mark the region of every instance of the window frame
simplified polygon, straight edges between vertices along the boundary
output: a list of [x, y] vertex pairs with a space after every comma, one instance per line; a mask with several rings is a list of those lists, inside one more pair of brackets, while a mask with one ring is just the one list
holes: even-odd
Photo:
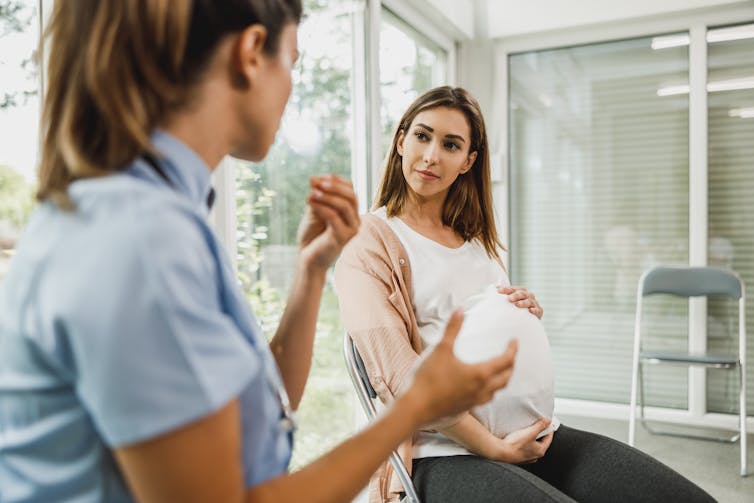
[[[384, 155], [381, 144], [379, 57], [381, 17], [384, 9], [431, 42], [447, 52], [447, 83], [455, 86], [458, 74], [457, 47], [460, 40], [445, 34], [454, 30], [431, 21], [409, 2], [397, 0], [363, 0], [362, 8], [354, 17], [354, 79], [352, 101], [354, 108], [354, 122], [355, 130], [352, 142], [352, 180], [359, 202], [359, 211], [363, 213], [371, 207], [374, 190], [379, 180], [380, 169]], [[215, 206], [209, 218], [211, 224], [224, 244], [234, 266], [236, 262], [235, 174], [232, 162], [225, 159], [213, 173], [213, 184], [217, 195]]]

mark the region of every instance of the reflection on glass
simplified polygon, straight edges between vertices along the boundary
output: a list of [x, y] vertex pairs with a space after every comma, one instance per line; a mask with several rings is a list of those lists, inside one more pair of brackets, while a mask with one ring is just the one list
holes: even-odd
[[[237, 245], [237, 265], [241, 284], [268, 338], [272, 336], [282, 312], [293, 275], [297, 250], [296, 231], [305, 206], [310, 176], [332, 172], [350, 180], [351, 158], [352, 19], [354, 2], [347, 0], [323, 2], [311, 0], [304, 3], [307, 17], [299, 29], [300, 60], [294, 72], [294, 90], [286, 110], [276, 142], [264, 162], [255, 164], [236, 161]], [[296, 435], [292, 469], [299, 468], [328, 450], [351, 433], [355, 425], [354, 394], [344, 366], [341, 351], [343, 331], [340, 326], [337, 302], [332, 283], [328, 281], [324, 292], [318, 321], [311, 375], [299, 410], [300, 428]]]
[[422, 93], [435, 86], [441, 85], [447, 81], [447, 53], [386, 10], [382, 10], [380, 39], [380, 71], [382, 142], [383, 152], [389, 146], [398, 121], [411, 102]]
[[[708, 93], [708, 260], [711, 265], [732, 268], [738, 272], [749, 289], [754, 285], [754, 200], [752, 196], [754, 192], [754, 25], [722, 28], [708, 31], [708, 82], [727, 80], [752, 81], [751, 87]], [[708, 346], [711, 351], [736, 353], [738, 347], [737, 306], [735, 302], [724, 299], [711, 299], [708, 304]], [[738, 378], [737, 373], [712, 370], [708, 371], [707, 394], [709, 411], [737, 414]], [[754, 410], [754, 374], [748, 373], [748, 406], [750, 415]], [[747, 333], [754, 334], [754, 304], [747, 302]], [[754, 358], [754, 345], [748, 344], [748, 362]]]
[[[523, 284], [536, 293], [542, 305], [556, 363], [556, 396], [601, 401], [625, 402], [629, 397], [636, 285], [642, 271], [657, 263], [688, 263], [688, 94], [658, 95], [657, 89], [669, 84], [688, 83], [688, 46], [668, 44], [652, 49], [652, 37], [569, 48], [518, 54], [510, 57], [511, 280], [516, 284]], [[654, 298], [648, 306], [648, 349], [683, 347], [687, 310], [686, 303]], [[646, 371], [649, 404], [673, 407], [686, 407], [686, 370], [663, 368]]]
[[0, 138], [13, 140], [3, 142], [3, 147], [0, 151], [0, 281], [5, 275], [17, 240], [32, 207], [37, 149], [39, 104], [38, 93], [38, 71], [34, 56], [39, 35], [38, 24], [37, 2], [33, 0], [3, 2], [0, 14]]

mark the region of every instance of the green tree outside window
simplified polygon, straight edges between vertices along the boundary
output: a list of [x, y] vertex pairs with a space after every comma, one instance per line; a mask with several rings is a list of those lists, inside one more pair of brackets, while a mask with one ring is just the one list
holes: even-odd
[[0, 92], [0, 136], [10, 140], [0, 151], [0, 282], [5, 275], [18, 238], [32, 208], [35, 189], [32, 181], [37, 147], [38, 89], [38, 68], [35, 54], [38, 31], [35, 23], [38, 19], [35, 2], [31, 0], [0, 0], [0, 74], [2, 74]]
[[[300, 59], [294, 71], [294, 88], [275, 143], [264, 162], [254, 164], [236, 160], [237, 263], [239, 279], [266, 336], [271, 337], [282, 313], [290, 284], [297, 249], [296, 231], [305, 207], [305, 198], [309, 191], [309, 176], [332, 172], [347, 179], [351, 179], [352, 83], [352, 1], [305, 1], [306, 18], [299, 30]], [[309, 381], [298, 412], [300, 420], [291, 468], [295, 470], [316, 458], [350, 435], [354, 429], [354, 396], [341, 356], [342, 329], [340, 325], [337, 301], [331, 279], [325, 286], [316, 332], [313, 362]]]

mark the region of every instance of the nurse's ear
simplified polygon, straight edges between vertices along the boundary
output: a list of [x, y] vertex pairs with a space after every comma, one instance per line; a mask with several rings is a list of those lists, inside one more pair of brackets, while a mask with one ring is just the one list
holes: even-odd
[[265, 44], [268, 34], [267, 30], [262, 24], [253, 24], [241, 32], [236, 41], [232, 55], [234, 72], [239, 79], [247, 86], [253, 86], [256, 78], [262, 70], [265, 62], [270, 57], [265, 54], [264, 49]]

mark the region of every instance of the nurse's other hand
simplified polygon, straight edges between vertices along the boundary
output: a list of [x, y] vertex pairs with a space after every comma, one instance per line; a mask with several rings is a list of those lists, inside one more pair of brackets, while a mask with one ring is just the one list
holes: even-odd
[[417, 413], [420, 425], [429, 423], [443, 417], [466, 411], [472, 407], [490, 401], [496, 391], [507, 384], [513, 371], [515, 354], [517, 350], [517, 341], [512, 339], [505, 352], [501, 355], [477, 364], [465, 364], [456, 358], [453, 351], [454, 342], [463, 322], [463, 314], [459, 311], [455, 311], [449, 321], [442, 339], [429, 354], [415, 372], [412, 383], [403, 397], [406, 403], [401, 406], [411, 407]]
[[538, 302], [534, 294], [526, 289], [526, 287], [518, 286], [498, 286], [497, 291], [502, 294], [508, 295], [509, 301], [515, 304], [517, 307], [526, 308], [534, 315], [541, 319], [543, 315], [543, 309]]
[[510, 433], [501, 440], [498, 450], [498, 455], [494, 457], [495, 460], [514, 464], [521, 464], [532, 463], [543, 457], [552, 442], [553, 436], [553, 431], [537, 440], [537, 436], [550, 425], [551, 420], [542, 418], [530, 426]]
[[357, 199], [351, 183], [335, 175], [325, 175], [310, 178], [311, 191], [307, 199], [307, 206], [298, 230], [298, 240], [302, 257], [306, 265], [326, 270], [336, 259], [345, 245], [357, 232], [360, 224]]

